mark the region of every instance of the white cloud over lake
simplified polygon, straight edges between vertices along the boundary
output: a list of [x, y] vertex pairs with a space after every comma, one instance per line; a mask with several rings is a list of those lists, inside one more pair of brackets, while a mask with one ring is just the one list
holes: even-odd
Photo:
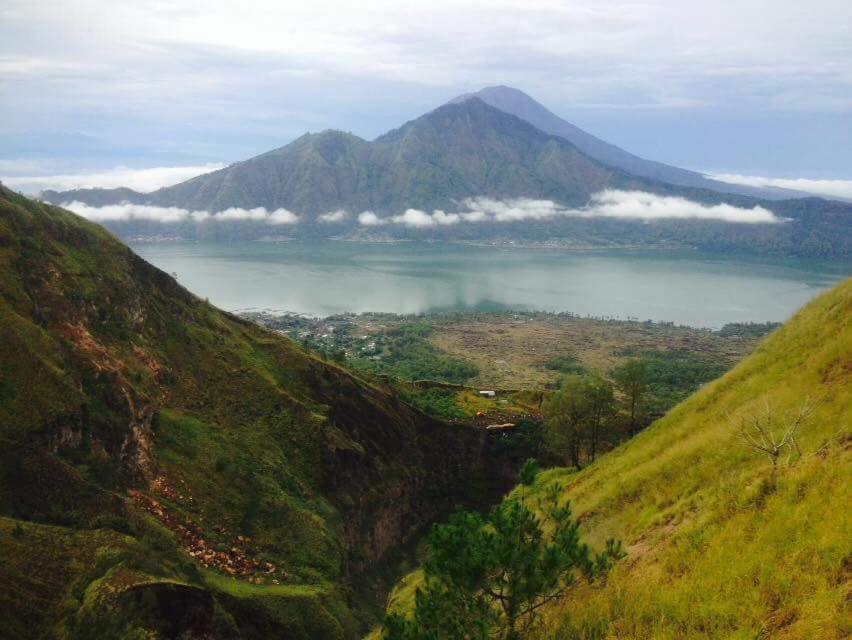
[[[705, 204], [674, 196], [664, 196], [638, 191], [605, 190], [593, 195], [586, 206], [578, 208], [565, 207], [551, 200], [526, 198], [498, 199], [482, 197], [464, 199], [458, 212], [439, 210], [427, 211], [410, 208], [397, 215], [381, 216], [372, 211], [362, 211], [356, 217], [358, 224], [365, 227], [391, 225], [420, 229], [446, 227], [465, 223], [469, 224], [504, 223], [547, 220], [562, 217], [634, 219], [642, 221], [665, 220], [712, 220], [741, 224], [772, 223], [783, 222], [772, 211], [760, 206], [746, 208], [725, 204]], [[174, 207], [164, 207], [126, 203], [97, 207], [78, 202], [71, 202], [61, 205], [88, 219], [99, 222], [142, 220], [170, 223], [190, 221], [199, 222], [256, 222], [274, 225], [290, 225], [311, 217], [280, 208], [272, 211], [262, 207], [249, 209], [231, 208], [216, 212], [195, 211]], [[344, 222], [351, 214], [341, 209], [316, 216], [320, 223]]]
[[430, 213], [415, 209], [408, 209], [402, 215], [379, 217], [373, 212], [363, 212], [359, 217], [360, 224], [367, 226], [390, 224], [400, 225], [412, 228], [427, 228], [462, 223], [504, 223], [526, 221], [546, 220], [561, 217], [602, 217], [639, 220], [643, 221], [685, 219], [722, 221], [732, 223], [776, 223], [781, 221], [773, 212], [763, 207], [744, 208], [722, 203], [713, 205], [704, 204], [679, 197], [664, 196], [638, 191], [605, 190], [592, 196], [587, 206], [579, 208], [565, 208], [551, 200], [520, 198], [502, 200], [484, 197], [465, 199], [462, 204], [466, 210], [452, 213], [436, 210]]
[[374, 212], [370, 211], [362, 211], [358, 216], [358, 221], [360, 225], [367, 226], [376, 226], [384, 223]]
[[218, 212], [194, 211], [176, 207], [163, 207], [125, 203], [98, 207], [94, 207], [80, 202], [62, 203], [63, 207], [83, 217], [96, 222], [108, 222], [138, 220], [166, 223], [188, 222], [234, 222], [247, 221], [264, 223], [272, 225], [286, 225], [298, 223], [299, 218], [295, 213], [283, 208], [270, 211], [262, 207], [250, 209], [230, 208]]
[[761, 206], [755, 206], [751, 208], [743, 208], [723, 203], [711, 205], [696, 202], [680, 197], [664, 196], [638, 191], [605, 190], [593, 196], [590, 205], [584, 209], [572, 211], [567, 215], [582, 215], [596, 217], [608, 217], [645, 220], [666, 219], [693, 219], [716, 220], [734, 223], [771, 223], [780, 222], [773, 212]]
[[4, 177], [3, 182], [9, 186], [24, 193], [33, 194], [50, 189], [61, 191], [86, 188], [112, 188], [125, 187], [145, 193], [164, 187], [174, 185], [197, 176], [223, 168], [225, 165], [218, 163], [209, 163], [201, 165], [166, 167], [153, 167], [138, 169], [120, 166], [101, 171], [85, 173], [35, 176], [20, 176]]
[[337, 210], [329, 212], [322, 214], [318, 218], [320, 222], [327, 223], [336, 223], [345, 221], [348, 217], [348, 213], [342, 209]]
[[707, 177], [723, 182], [758, 187], [776, 187], [800, 191], [833, 198], [852, 199], [852, 180], [836, 179], [788, 178], [776, 178], [726, 173], [710, 173]]

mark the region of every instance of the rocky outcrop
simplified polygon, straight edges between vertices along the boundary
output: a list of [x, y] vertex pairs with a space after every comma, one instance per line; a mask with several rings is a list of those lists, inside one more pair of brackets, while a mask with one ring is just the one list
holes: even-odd
[[420, 417], [413, 426], [417, 431], [418, 449], [405, 465], [393, 465], [380, 472], [368, 460], [368, 453], [359, 454], [339, 450], [332, 455], [329, 464], [334, 469], [329, 495], [336, 495], [343, 517], [344, 538], [347, 550], [347, 574], [359, 574], [381, 560], [388, 551], [403, 546], [427, 527], [458, 505], [463, 496], [471, 473], [483, 464], [484, 436], [472, 427], [448, 426]]

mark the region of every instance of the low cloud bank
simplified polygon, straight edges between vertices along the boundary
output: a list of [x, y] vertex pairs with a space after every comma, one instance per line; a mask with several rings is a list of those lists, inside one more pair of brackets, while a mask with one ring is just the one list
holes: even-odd
[[250, 221], [276, 225], [296, 224], [299, 220], [299, 216], [284, 208], [270, 211], [262, 207], [252, 209], [232, 208], [217, 212], [195, 211], [174, 207], [163, 207], [125, 203], [100, 207], [93, 207], [77, 201], [69, 203], [62, 203], [63, 207], [81, 216], [93, 221], [100, 222], [141, 220], [165, 223], [191, 222], [227, 222]]
[[344, 209], [340, 209], [335, 211], [329, 212], [322, 214], [318, 217], [319, 221], [325, 223], [336, 223], [345, 221], [348, 217], [348, 213]]
[[3, 178], [3, 182], [14, 189], [27, 193], [34, 194], [44, 190], [51, 189], [60, 191], [85, 188], [110, 188], [127, 187], [136, 191], [147, 193], [163, 187], [174, 185], [194, 177], [223, 168], [226, 165], [219, 163], [209, 163], [202, 165], [171, 167], [156, 167], [141, 169], [134, 169], [122, 166], [98, 172], [89, 173], [40, 176], [16, 176]]
[[[411, 208], [398, 215], [381, 216], [372, 211], [361, 211], [356, 217], [358, 224], [367, 227], [394, 225], [416, 229], [440, 228], [461, 224], [493, 224], [554, 219], [564, 217], [635, 219], [642, 221], [684, 219], [709, 220], [748, 224], [781, 222], [773, 212], [762, 207], [744, 208], [726, 204], [707, 205], [679, 197], [663, 196], [637, 191], [606, 190], [593, 195], [586, 207], [566, 208], [550, 200], [519, 198], [504, 200], [482, 197], [464, 199], [458, 212], [440, 210], [427, 211]], [[286, 209], [270, 211], [262, 207], [253, 209], [231, 208], [219, 212], [195, 211], [173, 207], [161, 207], [126, 203], [101, 207], [93, 207], [80, 202], [63, 203], [63, 207], [97, 222], [143, 220], [171, 223], [191, 221], [198, 222], [250, 221], [271, 224], [294, 224], [300, 221], [300, 216]], [[318, 215], [317, 220], [323, 224], [340, 223], [348, 219], [351, 214], [342, 209]]]
[[784, 178], [773, 178], [758, 176], [751, 176], [736, 174], [718, 173], [720, 174], [706, 174], [706, 177], [716, 180], [729, 183], [757, 187], [777, 187], [826, 196], [852, 200], [852, 180], [830, 179]]
[[758, 206], [749, 209], [726, 204], [707, 205], [679, 197], [654, 195], [646, 192], [606, 190], [593, 196], [590, 207], [582, 211], [584, 215], [648, 220], [661, 219], [697, 219], [716, 220], [735, 223], [772, 223], [780, 221], [771, 210]]
[[566, 208], [550, 200], [522, 198], [503, 200], [482, 197], [465, 199], [462, 203], [464, 211], [449, 213], [439, 209], [430, 213], [415, 209], [408, 209], [401, 215], [381, 217], [371, 211], [362, 212], [357, 219], [362, 226], [375, 226], [391, 224], [415, 228], [425, 228], [452, 225], [463, 223], [502, 223], [532, 220], [545, 220], [560, 217], [603, 217], [642, 220], [685, 219], [714, 220], [735, 223], [774, 223], [782, 221], [768, 209], [758, 206], [749, 209], [726, 204], [707, 205], [679, 197], [658, 195], [637, 191], [605, 190], [592, 196], [588, 205], [581, 208]]

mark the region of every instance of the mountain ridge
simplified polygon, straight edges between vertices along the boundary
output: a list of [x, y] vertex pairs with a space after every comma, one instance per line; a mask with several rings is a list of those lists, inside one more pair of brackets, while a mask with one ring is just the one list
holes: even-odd
[[[335, 129], [306, 135], [287, 145], [230, 166], [148, 194], [117, 190], [84, 190], [43, 193], [45, 201], [66, 205], [76, 201], [92, 206], [125, 203], [214, 213], [230, 209], [286, 209], [298, 216], [298, 224], [276, 225], [275, 234], [290, 237], [361, 239], [389, 238], [470, 241], [535, 241], [543, 236], [584, 247], [665, 246], [716, 251], [849, 258], [852, 242], [852, 204], [814, 198], [769, 200], [687, 186], [679, 186], [631, 174], [593, 159], [564, 137], [549, 133], [476, 97], [441, 106], [371, 141]], [[746, 225], [711, 219], [626, 219], [590, 216], [555, 216], [512, 223], [408, 226], [389, 224], [367, 229], [357, 218], [362, 211], [387, 220], [408, 210], [465, 212], [466, 202], [482, 197], [506, 203], [521, 199], [553, 202], [558, 208], [581, 209], [591, 204], [591, 196], [609, 190], [633, 192], [686, 199], [701, 206], [729, 205], [745, 209], [763, 207], [789, 222]], [[172, 222], [168, 225], [129, 214], [103, 222], [124, 238], [157, 237], [167, 234], [188, 239], [255, 239], [270, 235], [269, 225], [248, 222], [211, 224], [212, 220]], [[325, 214], [341, 211], [349, 213], [325, 218]]]
[[703, 174], [639, 157], [597, 137], [561, 118], [520, 90], [503, 85], [482, 88], [478, 91], [457, 96], [450, 103], [462, 102], [473, 98], [480, 99], [494, 107], [516, 116], [549, 134], [565, 138], [589, 156], [609, 166], [621, 169], [631, 174], [675, 185], [711, 190], [720, 192], [775, 200], [807, 197], [813, 194], [778, 188], [763, 188], [737, 185], [707, 178]]
[[[575, 205], [586, 201], [591, 193], [615, 180], [628, 181], [628, 177], [585, 157], [569, 141], [544, 133], [513, 115], [488, 106], [484, 101], [471, 100], [459, 105], [444, 105], [369, 142], [353, 135], [334, 130], [305, 135], [284, 146], [187, 181], [146, 194], [102, 190], [43, 193], [45, 200], [58, 204], [75, 200], [88, 203], [91, 195], [99, 203], [130, 196], [129, 202], [194, 210], [219, 211], [232, 207], [277, 209], [281, 207], [301, 213], [316, 215], [341, 208], [384, 212], [401, 211], [407, 208], [446, 208], [456, 200], [476, 196], [528, 197], [555, 196]], [[583, 168], [577, 176], [565, 172], [554, 177], [555, 166], [546, 162], [545, 153], [570, 166]], [[490, 173], [502, 163], [508, 166], [498, 177]], [[591, 174], [594, 180], [583, 180]]]
[[63, 637], [125, 637], [132, 632], [177, 637], [183, 631], [226, 637], [356, 638], [372, 613], [371, 584], [365, 574], [462, 496], [469, 471], [480, 464], [483, 439], [472, 427], [449, 425], [412, 409], [380, 381], [368, 381], [336, 365], [306, 353], [292, 341], [210, 306], [121, 244], [108, 231], [73, 214], [0, 188], [0, 554], [0, 610], [18, 612], [2, 632], [25, 638], [55, 629]]

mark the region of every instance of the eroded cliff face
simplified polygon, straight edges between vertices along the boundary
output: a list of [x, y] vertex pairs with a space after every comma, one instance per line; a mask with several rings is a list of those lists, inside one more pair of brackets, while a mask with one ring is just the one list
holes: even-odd
[[[323, 633], [304, 636], [312, 621], [321, 620], [332, 637], [356, 637], [361, 628], [347, 595], [354, 580], [455, 505], [469, 474], [484, 458], [480, 432], [435, 421], [401, 402], [391, 389], [363, 380], [351, 372], [307, 354], [293, 342], [220, 311], [191, 295], [170, 277], [144, 262], [102, 229], [59, 209], [0, 190], [0, 516], [87, 532], [110, 528], [136, 539], [128, 561], [145, 567], [136, 590], [177, 579], [213, 593], [217, 605], [233, 611], [242, 637], [256, 637], [261, 619], [265, 637], [326, 637]], [[253, 605], [218, 586], [228, 581], [251, 583]], [[269, 597], [289, 612], [285, 620], [262, 605]], [[129, 587], [103, 575], [105, 588], [114, 595]], [[198, 568], [213, 572], [223, 583], [200, 579]], [[163, 525], [173, 534], [163, 539]]]
[[346, 571], [349, 575], [357, 576], [381, 561], [388, 552], [406, 545], [430, 525], [444, 516], [462, 501], [471, 475], [483, 465], [484, 433], [471, 427], [443, 424], [412, 412], [402, 418], [411, 421], [410, 428], [414, 431], [416, 447], [401, 448], [399, 458], [386, 465], [380, 466], [370, 462], [370, 456], [378, 456], [377, 452], [337, 449], [330, 455], [327, 492], [339, 506], [343, 520], [343, 535], [347, 549]]

